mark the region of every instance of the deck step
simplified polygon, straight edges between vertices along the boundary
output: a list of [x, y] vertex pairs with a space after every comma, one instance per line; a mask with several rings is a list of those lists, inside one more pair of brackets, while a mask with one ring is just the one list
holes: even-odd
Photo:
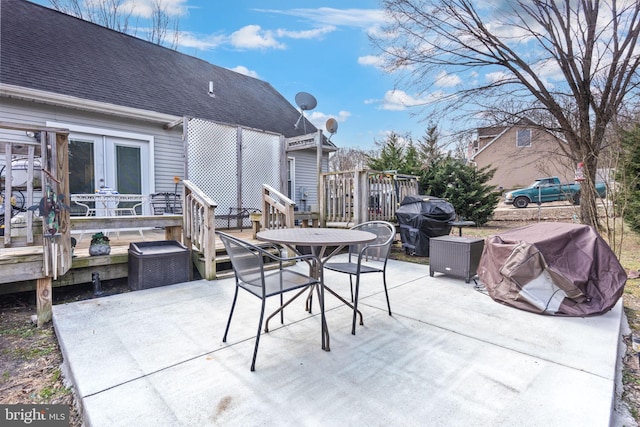
[[[223, 247], [222, 249], [216, 249], [216, 261], [215, 266], [216, 270], [215, 275], [216, 279], [228, 278], [234, 275], [229, 256], [227, 254]], [[193, 261], [195, 266], [201, 277], [205, 277], [204, 271], [204, 259], [201, 253], [194, 249]], [[269, 270], [278, 268], [278, 263], [268, 260], [264, 267]], [[272, 247], [272, 244], [261, 244], [259, 243], [255, 246], [264, 247]], [[278, 251], [274, 248], [269, 251], [275, 254], [280, 255]]]

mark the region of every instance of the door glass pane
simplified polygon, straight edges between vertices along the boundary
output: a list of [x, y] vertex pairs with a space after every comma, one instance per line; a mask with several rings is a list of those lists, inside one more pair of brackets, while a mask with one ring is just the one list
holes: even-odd
[[94, 193], [96, 188], [95, 183], [94, 156], [94, 145], [92, 141], [74, 140], [70, 140], [69, 145], [69, 188], [71, 194], [88, 193]]
[[120, 194], [142, 194], [141, 166], [141, 151], [139, 147], [121, 146], [116, 146], [116, 171], [117, 189]]

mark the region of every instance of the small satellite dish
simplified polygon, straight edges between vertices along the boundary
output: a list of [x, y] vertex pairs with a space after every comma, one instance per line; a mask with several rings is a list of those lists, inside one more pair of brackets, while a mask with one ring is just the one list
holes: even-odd
[[317, 105], [317, 101], [314, 96], [308, 93], [304, 92], [300, 92], [296, 94], [295, 99], [297, 106], [303, 111], [309, 110], [313, 110]]
[[[317, 105], [317, 101], [314, 96], [308, 93], [304, 92], [300, 92], [296, 94], [295, 99], [296, 103], [301, 110], [301, 114], [294, 126], [295, 129], [298, 129], [299, 122], [304, 116], [304, 111], [310, 110], [314, 109]], [[306, 133], [306, 122], [303, 121], [305, 133]]]
[[337, 132], [338, 126], [338, 121], [333, 118], [329, 118], [326, 122], [325, 124], [326, 130], [330, 133], [330, 137], [327, 139], [330, 140], [332, 135]]

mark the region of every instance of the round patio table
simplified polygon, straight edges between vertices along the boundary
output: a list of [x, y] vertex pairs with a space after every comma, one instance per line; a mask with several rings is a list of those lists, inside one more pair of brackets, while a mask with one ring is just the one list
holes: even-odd
[[[283, 244], [299, 254], [301, 247], [309, 247], [314, 255], [319, 257], [322, 265], [311, 265], [311, 274], [314, 278], [319, 279], [325, 262], [348, 245], [369, 243], [376, 239], [376, 235], [370, 232], [358, 230], [331, 228], [284, 228], [282, 229], [272, 229], [261, 231], [256, 235], [256, 239], [267, 242]], [[325, 285], [320, 293], [321, 302], [324, 306], [324, 288], [353, 310], [353, 305], [348, 302], [334, 291]], [[323, 348], [329, 352], [329, 333], [325, 322], [323, 322]], [[268, 317], [265, 324], [268, 325], [268, 321], [298, 296], [296, 295]], [[310, 293], [307, 299], [306, 309], [311, 313]], [[362, 314], [358, 311], [360, 317], [362, 325]]]

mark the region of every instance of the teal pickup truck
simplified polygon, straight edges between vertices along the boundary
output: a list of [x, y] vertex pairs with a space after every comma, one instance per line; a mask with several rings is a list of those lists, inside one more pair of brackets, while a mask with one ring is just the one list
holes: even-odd
[[[505, 204], [512, 205], [518, 208], [523, 208], [527, 207], [529, 203], [541, 203], [568, 200], [577, 205], [580, 201], [580, 191], [581, 187], [579, 183], [565, 184], [561, 184], [558, 177], [537, 178], [529, 187], [508, 191], [505, 197]], [[596, 183], [596, 191], [601, 198], [606, 196], [606, 186], [604, 182]]]

